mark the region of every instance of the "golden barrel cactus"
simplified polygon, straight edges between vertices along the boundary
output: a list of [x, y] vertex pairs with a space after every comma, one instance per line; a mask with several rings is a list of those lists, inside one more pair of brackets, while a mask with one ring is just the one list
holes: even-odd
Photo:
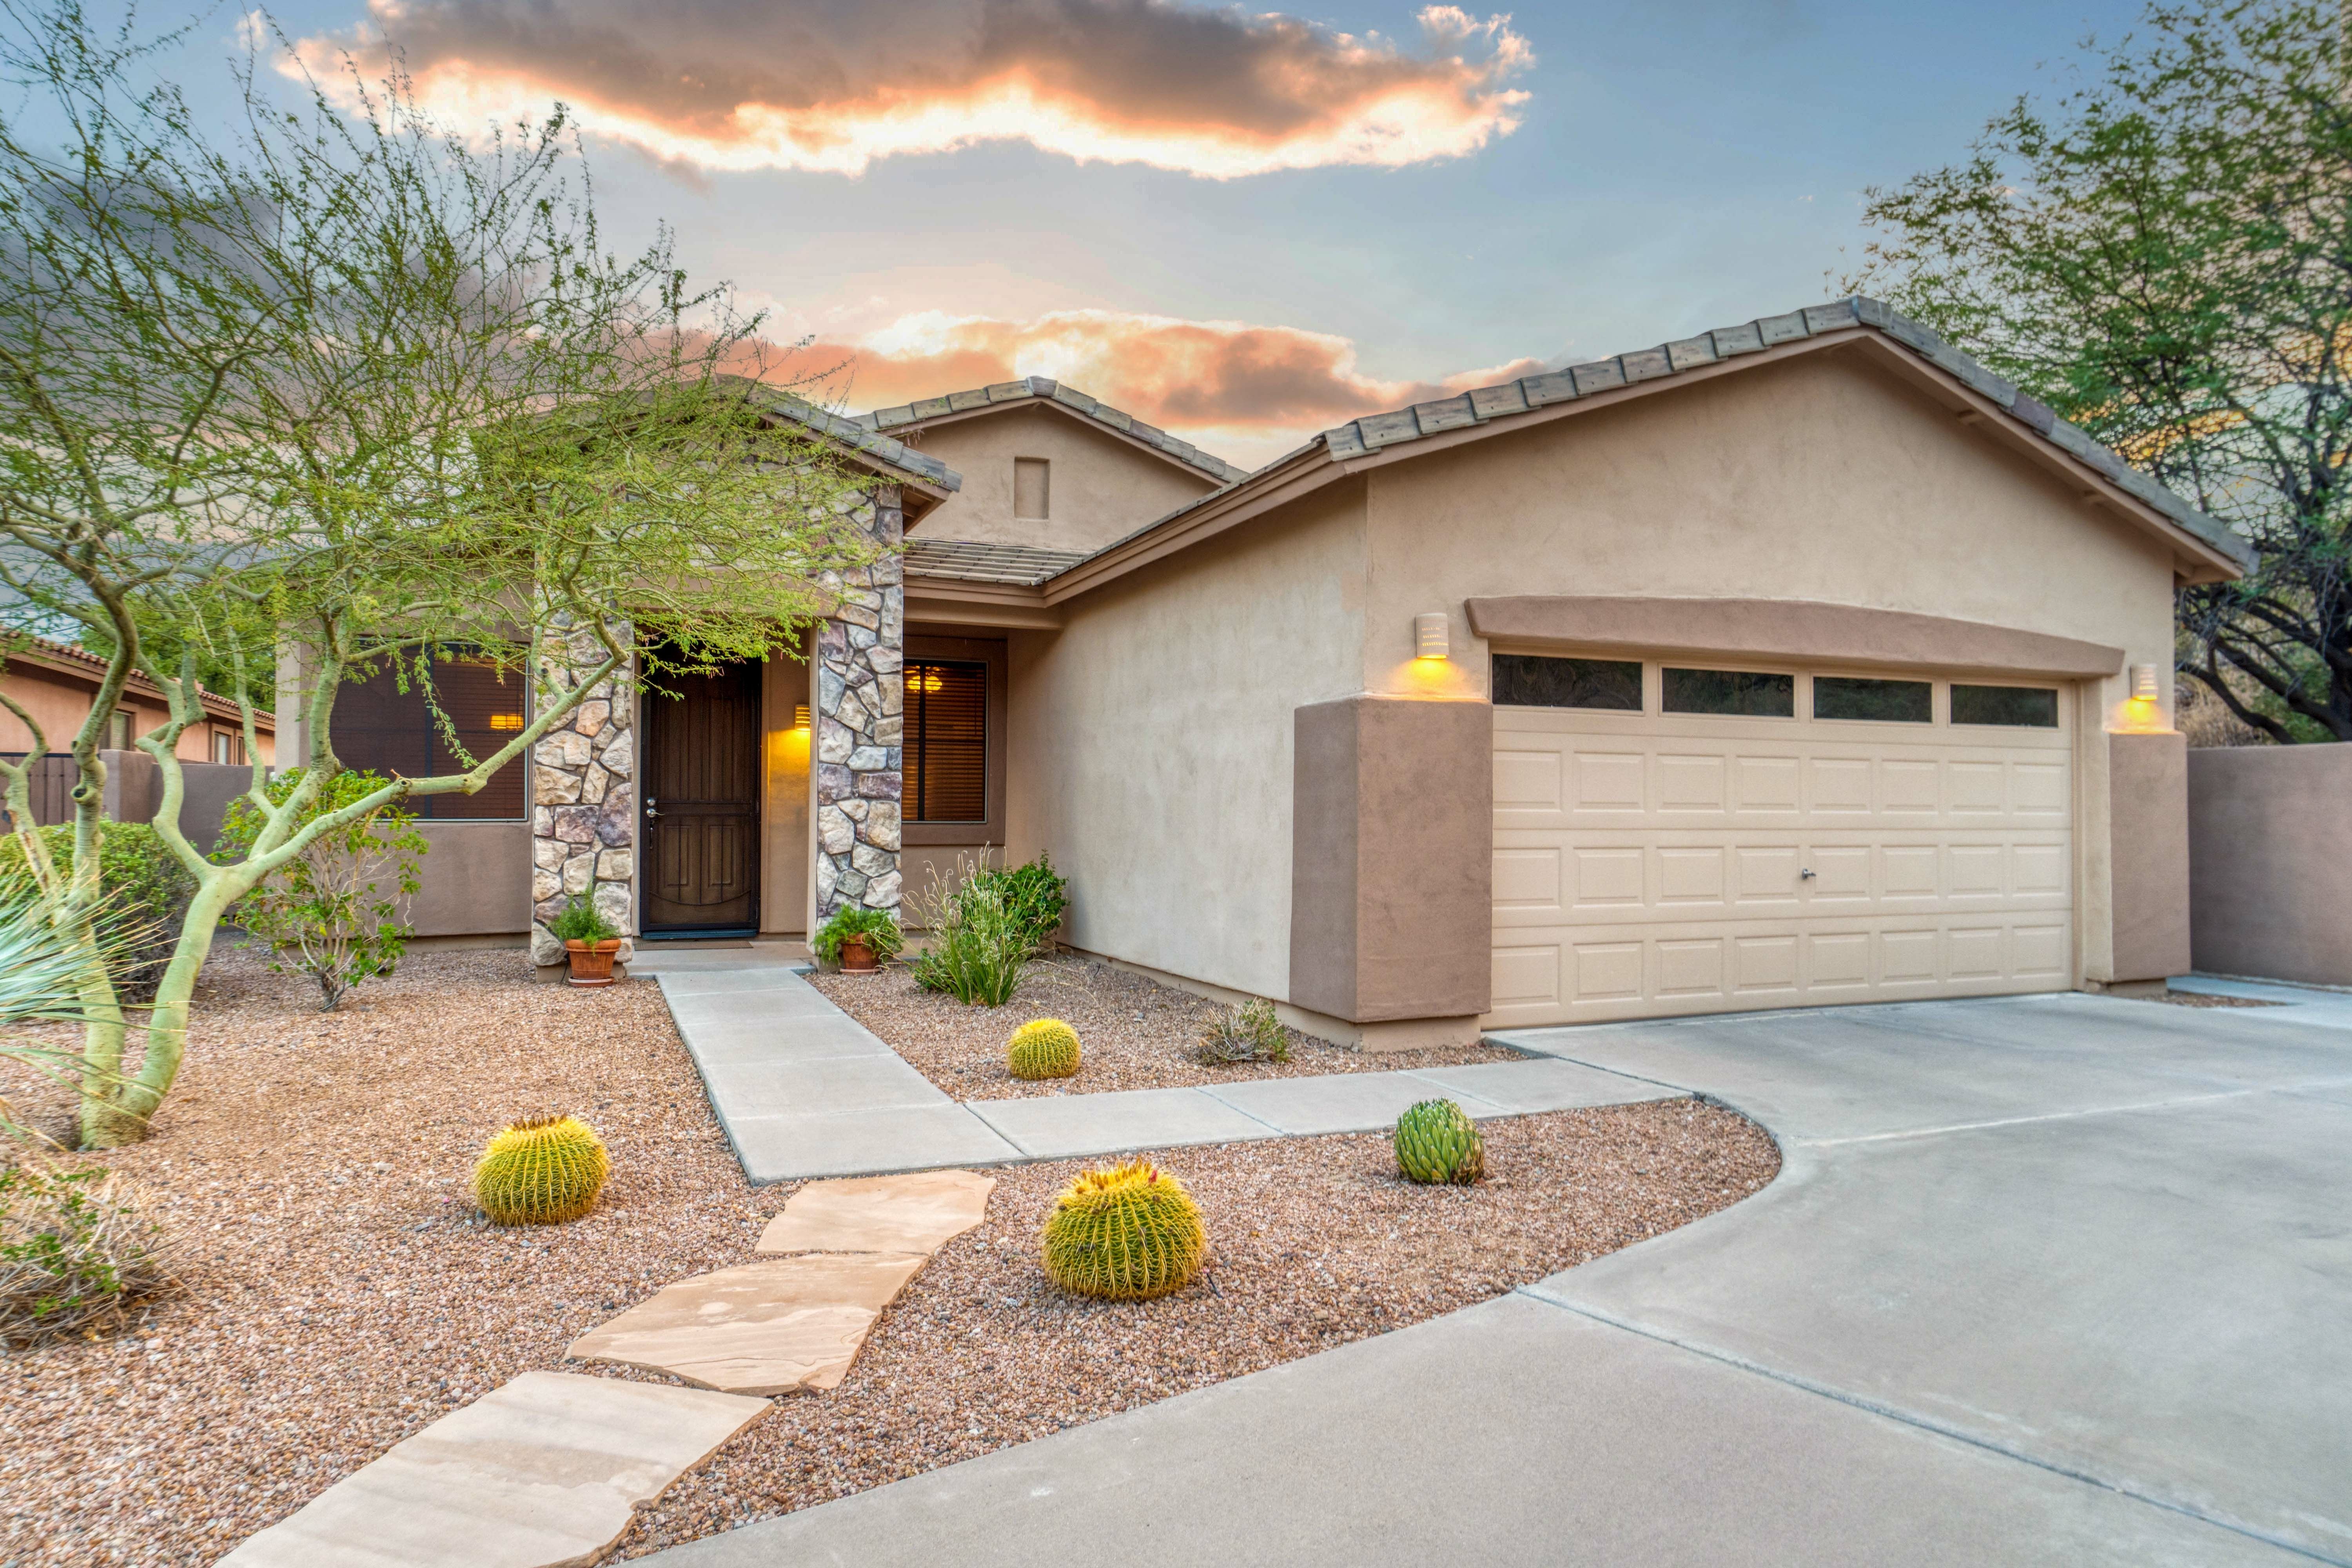
[[579, 1217], [593, 1210], [610, 1169], [608, 1153], [593, 1128], [569, 1114], [524, 1120], [511, 1123], [490, 1141], [473, 1171], [472, 1184], [476, 1201], [493, 1223], [502, 1225], [563, 1223]]
[[1048, 1274], [1060, 1287], [1079, 1294], [1110, 1300], [1141, 1300], [1167, 1294], [1190, 1282], [1206, 1258], [1207, 1241], [1199, 1207], [1181, 1182], [1140, 1159], [1108, 1169], [1085, 1172], [1058, 1195], [1044, 1228], [1044, 1262]]
[[1024, 1079], [1040, 1079], [1070, 1077], [1079, 1071], [1082, 1046], [1075, 1029], [1058, 1019], [1045, 1018], [1023, 1025], [1008, 1041], [1008, 1068], [1013, 1077]]

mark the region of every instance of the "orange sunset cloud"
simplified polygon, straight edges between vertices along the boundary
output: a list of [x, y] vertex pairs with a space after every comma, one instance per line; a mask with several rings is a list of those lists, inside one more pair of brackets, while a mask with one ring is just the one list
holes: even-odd
[[1083, 162], [1134, 163], [1218, 179], [1341, 164], [1398, 166], [1464, 155], [1516, 129], [1527, 94], [1506, 85], [1533, 59], [1506, 15], [1479, 19], [1451, 5], [1421, 9], [1417, 51], [1285, 16], [1190, 9], [1159, 0], [914, 0], [885, 6], [856, 0], [686, 0], [653, 12], [615, 0], [370, 0], [376, 36], [304, 38], [289, 65], [334, 84], [348, 53], [372, 78], [397, 51], [427, 107], [459, 124], [535, 115], [558, 98], [576, 107], [586, 128], [667, 160], [712, 171], [799, 170], [860, 175], [874, 160], [1014, 140]]

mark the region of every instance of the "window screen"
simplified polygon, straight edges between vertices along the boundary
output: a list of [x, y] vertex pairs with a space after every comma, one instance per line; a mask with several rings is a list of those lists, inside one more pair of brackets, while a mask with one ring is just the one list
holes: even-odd
[[1792, 717], [1794, 710], [1794, 676], [1786, 674], [1664, 668], [1662, 672], [1663, 710], [1669, 712], [1743, 716]]
[[906, 821], [920, 823], [974, 823], [987, 820], [985, 776], [987, 666], [980, 663], [911, 661], [905, 668], [902, 808]]
[[1050, 472], [1048, 460], [1030, 458], [1014, 458], [1014, 514], [1018, 519], [1045, 520], [1050, 517]]
[[[330, 732], [336, 754], [347, 767], [389, 776], [421, 777], [461, 772], [508, 743], [525, 724], [525, 679], [519, 670], [501, 673], [488, 661], [445, 654], [431, 665], [431, 700], [412, 669], [404, 693], [390, 669], [342, 686], [336, 695]], [[501, 768], [478, 795], [453, 794], [414, 798], [408, 805], [418, 816], [432, 819], [513, 819], [524, 815], [527, 765], [520, 757]], [[433, 710], [433, 703], [449, 719], [467, 757], [452, 752]]]
[[1815, 719], [1932, 723], [1932, 682], [1831, 677], [1815, 677], [1812, 682], [1812, 711]]
[[2057, 693], [2054, 689], [1954, 684], [1951, 688], [1951, 721], [1955, 724], [2018, 727], [2057, 728]]
[[1640, 711], [1643, 708], [1642, 665], [1637, 661], [1617, 661], [1500, 654], [1494, 657], [1493, 700], [1496, 704]]

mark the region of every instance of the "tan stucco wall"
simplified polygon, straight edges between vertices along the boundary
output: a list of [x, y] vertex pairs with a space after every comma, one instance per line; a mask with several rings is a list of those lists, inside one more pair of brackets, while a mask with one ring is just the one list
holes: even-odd
[[[910, 437], [922, 452], [940, 458], [961, 477], [961, 489], [919, 522], [912, 537], [1018, 544], [1089, 551], [1107, 545], [1217, 487], [1215, 481], [1078, 419], [1034, 407], [1017, 407], [928, 428]], [[1016, 458], [1044, 458], [1051, 464], [1049, 519], [1043, 521], [1014, 518], [1013, 464]]]
[[2189, 973], [2191, 963], [2190, 868], [2186, 737], [2178, 733], [2116, 733], [2108, 737], [2110, 817], [2113, 837], [2114, 948], [2111, 980], [2121, 984], [2160, 979]]
[[2187, 753], [2193, 960], [2200, 971], [2352, 986], [2352, 744], [2193, 750]]
[[1229, 535], [1073, 602], [1065, 630], [1011, 637], [1009, 857], [1018, 861], [1045, 849], [1072, 883], [1073, 912], [1065, 938], [1074, 946], [1249, 994], [1286, 999], [1289, 964], [1293, 711], [1298, 705], [1353, 695], [1360, 687], [1362, 575], [1361, 486], [1342, 482], [1294, 507], [1283, 519]]
[[[62, 673], [12, 661], [0, 675], [0, 687], [38, 723], [51, 752], [68, 752], [88, 713], [96, 681], [82, 681]], [[242, 733], [239, 725], [208, 719], [184, 732], [173, 751], [185, 762], [209, 762], [213, 731]], [[133, 715], [134, 734], [143, 734], [169, 720], [168, 706], [157, 700], [131, 693], [118, 705]], [[0, 707], [0, 752], [20, 752], [29, 749], [32, 732], [5, 707]], [[259, 733], [259, 761], [266, 766], [273, 762], [273, 738], [266, 727]]]
[[518, 820], [485, 822], [419, 822], [416, 826], [430, 846], [420, 871], [421, 889], [411, 904], [412, 927], [417, 935], [426, 937], [520, 936], [530, 931], [531, 915], [531, 845], [530, 822]]
[[809, 773], [812, 731], [794, 729], [795, 707], [812, 703], [812, 664], [778, 656], [765, 665], [762, 687], [764, 791], [761, 823], [763, 856], [761, 870], [761, 931], [805, 935], [814, 898], [810, 853], [811, 791]]

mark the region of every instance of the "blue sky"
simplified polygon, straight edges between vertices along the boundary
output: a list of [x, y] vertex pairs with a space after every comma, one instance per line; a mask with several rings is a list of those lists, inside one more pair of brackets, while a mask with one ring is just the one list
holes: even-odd
[[[410, 0], [371, 16], [363, 0], [312, 0], [278, 13], [288, 32], [322, 50], [390, 28], [443, 112], [457, 117], [561, 94], [619, 136], [592, 142], [607, 226], [625, 236], [667, 218], [693, 272], [731, 279], [780, 321], [859, 360], [843, 400], [859, 407], [1012, 374], [1056, 374], [1248, 463], [1307, 431], [1479, 371], [1609, 353], [1824, 298], [1859, 249], [1862, 191], [1959, 155], [1985, 120], [2021, 91], [2051, 91], [2084, 36], [2126, 32], [2137, 4], [1846, 5], [1816, 3], [1542, 5], [1423, 27], [1412, 5], [1358, 3], [1273, 17], [1119, 0], [916, 0], [864, 7], [841, 0], [687, 0], [633, 8], [622, 0]], [[1123, 137], [1129, 102], [1167, 91], [1146, 139], [1182, 140], [1188, 115], [1274, 147], [1286, 107], [1225, 103], [1219, 78], [1277, 47], [1280, 80], [1308, 69], [1318, 105], [1398, 71], [1452, 118], [1436, 154], [1368, 164], [1282, 148], [1307, 165], [1217, 179], [1198, 151], [1083, 163], [1054, 145]], [[801, 73], [848, 79], [936, 121], [970, 115], [971, 145], [898, 151], [887, 132], [856, 174], [806, 166], [820, 154], [734, 155], [740, 131], [709, 129], [745, 97], [803, 91]], [[1078, 130], [1022, 138], [1053, 114], [973, 105], [926, 83], [1024, 67], [1024, 49], [1077, 100]]]

